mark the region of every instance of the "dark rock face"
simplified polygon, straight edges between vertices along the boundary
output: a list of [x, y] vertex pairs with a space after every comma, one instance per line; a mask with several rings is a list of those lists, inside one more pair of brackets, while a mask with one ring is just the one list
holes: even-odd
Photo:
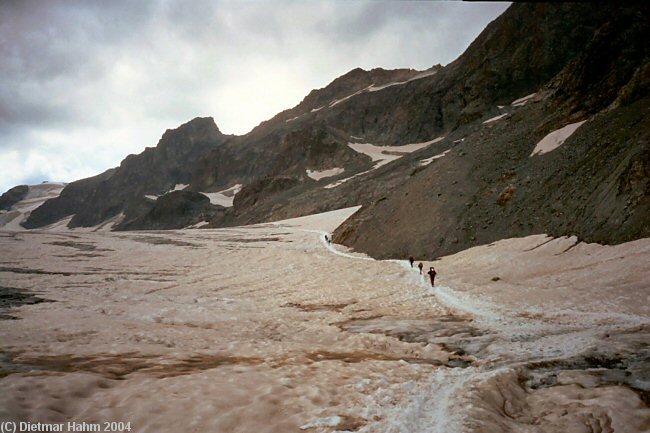
[[32, 229], [42, 227], [74, 214], [85, 206], [85, 198], [94, 191], [97, 186], [108, 180], [114, 174], [116, 169], [110, 169], [105, 172], [95, 176], [70, 183], [63, 189], [58, 197], [48, 200], [32, 212], [26, 221], [22, 225], [28, 229]]
[[435, 161], [397, 187], [383, 200], [369, 204], [342, 225], [334, 234], [334, 240], [381, 258], [417, 256], [430, 259], [501, 239], [543, 233], [554, 235], [577, 235], [581, 240], [604, 243], [618, 243], [650, 236], [650, 195], [648, 169], [648, 144], [650, 140], [650, 113], [647, 99], [625, 108], [604, 112], [582, 126], [561, 147], [545, 155], [530, 157], [531, 151], [546, 132], [531, 133], [549, 114], [540, 107], [532, 106], [515, 113], [511, 118], [489, 127], [468, 131], [462, 143], [446, 142], [452, 150], [444, 157]]
[[57, 199], [48, 201], [31, 215], [25, 224], [26, 228], [34, 228], [49, 224], [69, 215], [74, 215], [69, 225], [71, 227], [83, 227], [96, 225], [123, 212], [127, 222], [145, 214], [152, 208], [152, 203], [144, 195], [159, 195], [173, 188], [175, 184], [189, 183], [197, 162], [211, 150], [223, 143], [227, 138], [218, 129], [212, 118], [197, 118], [173, 130], [166, 130], [156, 148], [148, 148], [139, 155], [131, 155], [124, 159], [119, 167], [102, 175], [72, 183], [65, 188]]
[[[347, 173], [362, 171], [371, 167], [365, 156], [351, 154], [346, 145], [355, 136], [366, 142], [395, 145], [428, 140], [462, 127], [496, 111], [496, 104], [504, 105], [517, 98], [536, 91], [550, 80], [584, 49], [596, 30], [616, 7], [576, 4], [515, 4], [486, 28], [461, 57], [447, 67], [435, 66], [425, 74], [408, 70], [385, 71], [356, 69], [335, 80], [323, 89], [314, 90], [297, 106], [279, 114], [247, 134], [214, 151], [204, 159], [192, 180], [192, 189], [196, 191], [216, 191], [238, 183], [246, 184], [266, 176], [304, 176], [304, 169], [345, 167]], [[339, 147], [315, 146], [323, 132], [328, 138], [328, 145], [339, 142]], [[330, 156], [320, 160], [311, 158], [314, 149]], [[371, 202], [376, 197], [366, 197], [360, 203]], [[369, 86], [383, 89], [369, 92]]]
[[263, 134], [254, 133], [234, 139], [214, 150], [202, 160], [194, 174], [190, 189], [196, 191], [217, 191], [238, 184], [246, 184], [265, 177], [292, 176], [303, 180], [306, 176], [306, 169], [317, 170], [339, 167], [351, 172], [370, 166], [370, 158], [355, 152], [347, 146], [349, 136], [321, 123], [295, 124], [289, 128], [284, 124]]
[[584, 50], [548, 85], [558, 100], [573, 106], [575, 110], [579, 110], [588, 114], [593, 114], [616, 102], [625, 104], [629, 104], [648, 95], [650, 87], [650, 64], [648, 44], [644, 42], [650, 38], [650, 27], [647, 20], [650, 15], [650, 6], [644, 4], [637, 7], [619, 8], [613, 13], [597, 28]]
[[19, 185], [10, 189], [0, 196], [0, 210], [9, 210], [12, 206], [25, 198], [30, 188], [26, 185]]
[[173, 191], [158, 198], [154, 206], [146, 215], [124, 223], [122, 228], [126, 230], [179, 229], [204, 221], [211, 220], [217, 213], [225, 211], [225, 208], [211, 204], [209, 199], [204, 195], [199, 193], [187, 191]]
[[536, 91], [556, 74], [582, 50], [606, 15], [615, 10], [613, 6], [594, 6], [586, 4], [547, 4], [515, 4], [489, 25], [460, 57], [434, 75], [399, 86], [390, 87], [378, 92], [361, 93], [352, 100], [315, 113], [320, 118], [325, 118], [329, 125], [374, 143], [393, 144], [427, 140], [474, 121], [495, 110], [497, 105], [505, 105], [517, 98]]
[[299, 182], [296, 178], [286, 177], [269, 177], [252, 182], [243, 188], [239, 193], [235, 195], [233, 202], [233, 206], [235, 213], [242, 214], [254, 207], [259, 202], [266, 200], [270, 197], [277, 194], [291, 189], [297, 186]]
[[[648, 68], [648, 47], [637, 42], [647, 36], [649, 24], [647, 7], [639, 7], [612, 14], [597, 25], [583, 52], [567, 64], [542, 92], [545, 96], [514, 112], [509, 118], [486, 125], [477, 123], [456, 129], [453, 137], [465, 137], [463, 142], [449, 143], [450, 153], [398, 186], [385, 200], [367, 205], [336, 231], [334, 240], [379, 257], [407, 256], [411, 254], [432, 258], [503, 238], [542, 233], [554, 235], [576, 235], [587, 242], [618, 243], [650, 236], [650, 182], [648, 158], [650, 151], [650, 103], [641, 76]], [[597, 112], [559, 148], [547, 154], [529, 157], [534, 145], [548, 133], [570, 123], [587, 119], [592, 112]], [[626, 94], [625, 103], [615, 104], [620, 94]], [[615, 57], [601, 56], [600, 52], [610, 53]]]

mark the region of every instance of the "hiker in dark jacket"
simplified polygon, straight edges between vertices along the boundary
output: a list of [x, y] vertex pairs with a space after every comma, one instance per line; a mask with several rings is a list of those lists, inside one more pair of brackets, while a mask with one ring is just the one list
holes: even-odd
[[413, 267], [414, 261], [414, 257], [410, 256], [412, 257], [409, 257], [409, 262], [412, 269]]
[[419, 273], [422, 274], [423, 272], [423, 266], [424, 266], [422, 262], [420, 262], [418, 266], [419, 270]]
[[435, 277], [437, 273], [436, 272], [434, 268], [435, 267], [430, 267], [430, 269], [428, 272], [428, 274], [430, 277], [432, 287], [436, 286], [435, 285]]

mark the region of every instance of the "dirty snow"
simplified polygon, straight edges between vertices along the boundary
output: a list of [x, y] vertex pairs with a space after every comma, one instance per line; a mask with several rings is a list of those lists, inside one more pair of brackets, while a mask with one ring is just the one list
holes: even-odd
[[307, 176], [315, 180], [319, 180], [324, 178], [338, 175], [344, 172], [344, 168], [333, 168], [325, 170], [319, 171], [306, 169]]
[[209, 224], [209, 221], [202, 221], [197, 223], [186, 227], [186, 229], [194, 229], [202, 227]]
[[441, 153], [425, 159], [420, 160], [421, 165], [428, 165], [434, 161], [432, 160], [435, 160], [444, 157], [447, 153], [451, 151], [451, 149], [448, 149]]
[[650, 238], [609, 247], [540, 235], [504, 240], [423, 264], [436, 266], [439, 273], [435, 288], [404, 260], [377, 261], [323, 240], [359, 207], [274, 223], [236, 228], [150, 232], [44, 233], [0, 233], [0, 286], [27, 289], [55, 302], [21, 306], [7, 311], [22, 320], [0, 320], [3, 344], [0, 404], [0, 421], [65, 422], [130, 421], [135, 432], [216, 431], [285, 433], [290, 431], [384, 433], [512, 432], [578, 433], [594, 431], [590, 426], [612, 426], [606, 431], [645, 432], [650, 424], [650, 409], [625, 381], [647, 390], [650, 325]]
[[481, 123], [485, 124], [493, 122], [501, 119], [509, 115], [507, 114], [509, 113], [505, 113], [500, 115], [499, 115], [486, 120], [483, 122]]
[[154, 201], [158, 199], [160, 197], [171, 192], [183, 190], [189, 186], [189, 184], [175, 184], [174, 187], [162, 194], [158, 195], [153, 195], [149, 194], [144, 196], [146, 198]]
[[518, 99], [512, 102], [511, 105], [516, 106], [521, 106], [525, 105], [528, 101], [536, 96], [536, 93], [533, 93]]
[[211, 204], [219, 205], [225, 207], [232, 207], [233, 205], [234, 196], [241, 190], [243, 184], [237, 184], [224, 190], [218, 192], [210, 193], [203, 192], [201, 193], [210, 199]]
[[552, 151], [561, 146], [585, 121], [587, 120], [567, 125], [546, 135], [535, 147], [530, 156], [539, 155]]

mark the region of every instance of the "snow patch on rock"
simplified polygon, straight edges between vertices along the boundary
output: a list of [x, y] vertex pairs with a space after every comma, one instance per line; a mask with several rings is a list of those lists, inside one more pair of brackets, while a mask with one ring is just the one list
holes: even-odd
[[334, 188], [356, 177], [360, 176], [377, 169], [387, 164], [400, 158], [406, 154], [412, 153], [429, 146], [446, 138], [442, 136], [426, 142], [416, 143], [412, 143], [404, 145], [392, 146], [379, 146], [368, 143], [355, 143], [349, 142], [348, 146], [357, 152], [362, 153], [370, 157], [376, 164], [370, 169], [356, 174], [352, 176], [327, 185], [323, 188], [329, 189]]
[[526, 104], [529, 100], [536, 96], [536, 93], [531, 93], [533, 94], [530, 94], [521, 98], [517, 99], [510, 104], [513, 106], [522, 106]]
[[344, 168], [333, 168], [325, 170], [319, 171], [306, 169], [307, 176], [317, 181], [321, 179], [338, 175], [344, 172]]
[[535, 147], [530, 156], [531, 157], [535, 155], [541, 155], [552, 151], [561, 146], [585, 121], [587, 120], [567, 125], [546, 135]]
[[211, 193], [201, 192], [201, 193], [210, 199], [211, 204], [218, 205], [225, 207], [232, 207], [233, 205], [234, 196], [241, 190], [243, 184], [237, 184], [229, 188], [218, 192]]
[[499, 115], [486, 120], [483, 122], [481, 123], [486, 124], [502, 119], [508, 115], [508, 113], [505, 113], [500, 115]]
[[429, 165], [433, 160], [441, 158], [445, 156], [451, 149], [449, 149], [441, 153], [425, 159], [420, 160], [421, 165], [426, 166], [424, 165]]

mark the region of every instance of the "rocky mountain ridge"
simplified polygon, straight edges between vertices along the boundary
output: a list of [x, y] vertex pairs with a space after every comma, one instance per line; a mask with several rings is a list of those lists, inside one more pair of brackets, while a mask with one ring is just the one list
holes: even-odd
[[[119, 229], [178, 228], [199, 223], [216, 227], [276, 220], [361, 204], [363, 208], [336, 231], [335, 240], [378, 257], [413, 255], [428, 259], [507, 237], [541, 233], [578, 236], [587, 241], [613, 243], [650, 236], [649, 112], [648, 7], [643, 5], [515, 4], [491, 23], [456, 61], [444, 67], [437, 65], [425, 71], [374, 69], [370, 71], [355, 69], [307, 95], [301, 103], [264, 122], [244, 136], [222, 136], [212, 119], [196, 119], [164, 135], [156, 148], [125, 159], [120, 167], [95, 177], [71, 183], [60, 196], [35, 210], [24, 225], [29, 228], [40, 227], [74, 214], [69, 227], [92, 226], [124, 213]], [[242, 184], [230, 207], [204, 201], [199, 193], [215, 197]], [[556, 149], [531, 155], [541, 140], [562, 142]], [[562, 127], [575, 124], [573, 134], [558, 141]], [[189, 184], [182, 193], [165, 194], [179, 184]]]
[[138, 155], [130, 155], [123, 160], [120, 166], [97, 176], [73, 182], [64, 189], [60, 197], [49, 201], [32, 213], [24, 226], [28, 228], [35, 228], [50, 224], [62, 218], [73, 215], [69, 224], [69, 228], [94, 226], [122, 214], [124, 224], [147, 213], [154, 207], [154, 202], [146, 196], [158, 196], [174, 189], [175, 185], [189, 183], [193, 172], [200, 159], [212, 149], [224, 143], [229, 138], [220, 132], [212, 118], [197, 118], [173, 130], [166, 130], [155, 148], [148, 148]]

